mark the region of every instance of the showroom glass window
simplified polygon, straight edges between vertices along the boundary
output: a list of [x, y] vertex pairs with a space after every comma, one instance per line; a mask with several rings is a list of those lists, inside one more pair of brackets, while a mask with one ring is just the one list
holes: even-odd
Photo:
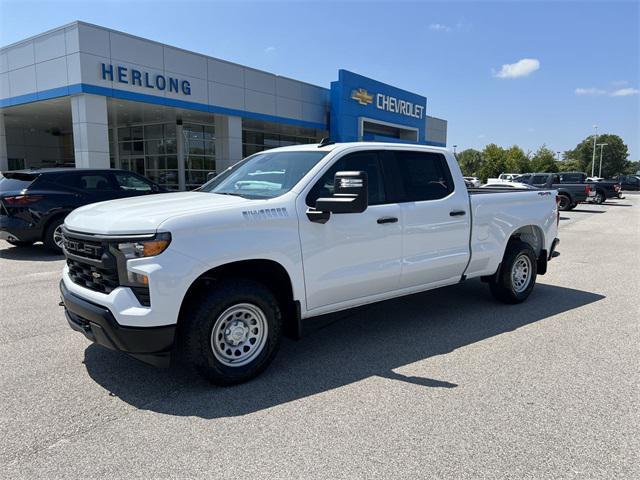
[[303, 144], [315, 143], [319, 142], [322, 138], [329, 135], [326, 131], [290, 125], [247, 119], [243, 119], [242, 126], [243, 148], [243, 158], [258, 152], [278, 147]]
[[200, 186], [206, 182], [208, 172], [216, 172], [215, 127], [212, 125], [205, 125], [189, 123], [183, 124], [184, 150], [185, 172], [185, 184], [187, 190], [191, 190]]

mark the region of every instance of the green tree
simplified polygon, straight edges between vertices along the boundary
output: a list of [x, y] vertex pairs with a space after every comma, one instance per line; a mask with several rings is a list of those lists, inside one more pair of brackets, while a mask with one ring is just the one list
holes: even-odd
[[482, 181], [486, 182], [489, 177], [496, 177], [501, 173], [505, 172], [506, 160], [506, 150], [493, 143], [486, 146], [482, 152], [482, 163], [480, 168], [479, 175]]
[[505, 151], [505, 171], [512, 173], [527, 173], [530, 169], [530, 163], [529, 159], [525, 153], [521, 148], [516, 145], [514, 145]]
[[[627, 171], [629, 167], [628, 154], [628, 147], [618, 135], [612, 134], [605, 134], [597, 136], [597, 144], [606, 143], [602, 155], [602, 177], [608, 177], [622, 173]], [[593, 153], [594, 149], [594, 140], [593, 136], [589, 136], [576, 146], [574, 150], [567, 152], [570, 156], [576, 160], [580, 166], [579, 170], [591, 174]], [[595, 175], [599, 175], [600, 153], [601, 147], [596, 147], [596, 158], [594, 171]]]
[[531, 168], [533, 172], [557, 172], [558, 168], [556, 164], [556, 159], [555, 152], [546, 147], [546, 145], [542, 145], [536, 152], [533, 156], [531, 160]]
[[467, 149], [462, 151], [456, 155], [457, 159], [464, 176], [478, 176], [482, 162], [482, 156], [480, 151], [473, 149]]

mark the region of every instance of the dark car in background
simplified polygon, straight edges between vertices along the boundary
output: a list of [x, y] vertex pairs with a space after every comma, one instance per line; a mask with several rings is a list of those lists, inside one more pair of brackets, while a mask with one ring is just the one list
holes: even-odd
[[640, 175], [625, 175], [623, 176], [619, 176], [617, 179], [621, 186], [621, 190], [628, 191], [636, 191], [640, 190]]
[[558, 191], [558, 209], [564, 211], [574, 209], [578, 203], [587, 201], [593, 197], [594, 193], [589, 184], [579, 183], [570, 183], [562, 182], [560, 174], [556, 173], [528, 173], [516, 177], [514, 181], [540, 188], [549, 189], [554, 189]]
[[586, 173], [582, 172], [561, 172], [559, 174], [561, 183], [570, 183], [589, 184], [591, 189], [596, 192], [593, 198], [594, 203], [600, 204], [604, 203], [609, 198], [620, 198], [621, 194], [621, 184], [616, 180], [589, 181]]
[[0, 238], [16, 246], [27, 246], [41, 240], [47, 248], [55, 252], [61, 252], [62, 244], [61, 226], [67, 214], [76, 208], [92, 203], [121, 198], [166, 192], [164, 188], [142, 176], [126, 170], [102, 169], [51, 168], [2, 172], [0, 179]]

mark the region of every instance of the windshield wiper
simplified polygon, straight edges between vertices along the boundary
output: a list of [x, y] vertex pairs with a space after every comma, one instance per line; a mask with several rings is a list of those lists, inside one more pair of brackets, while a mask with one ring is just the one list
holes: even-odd
[[233, 192], [209, 192], [212, 193], [220, 195], [226, 195], [235, 196], [243, 198], [245, 198], [242, 194]]

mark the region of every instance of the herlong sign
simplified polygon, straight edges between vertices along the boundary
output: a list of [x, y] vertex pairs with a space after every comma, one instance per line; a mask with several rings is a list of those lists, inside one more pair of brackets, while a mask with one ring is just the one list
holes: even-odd
[[191, 86], [189, 81], [156, 73], [152, 73], [120, 65], [116, 65], [101, 63], [101, 73], [102, 79], [141, 87], [145, 88], [191, 95]]

